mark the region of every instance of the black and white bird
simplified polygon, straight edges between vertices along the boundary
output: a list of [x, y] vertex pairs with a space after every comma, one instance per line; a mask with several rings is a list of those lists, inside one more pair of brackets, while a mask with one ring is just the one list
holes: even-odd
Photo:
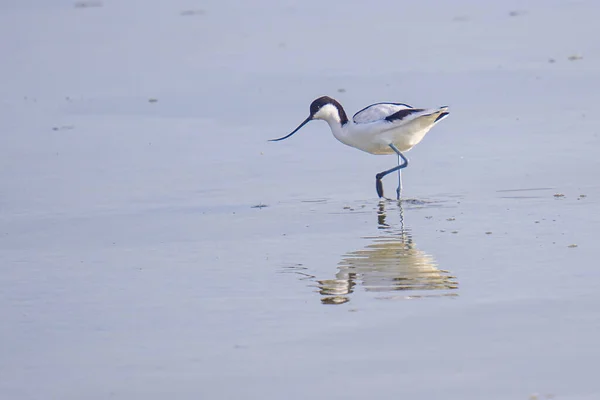
[[344, 144], [375, 155], [397, 154], [398, 158], [398, 165], [376, 175], [376, 188], [379, 198], [384, 197], [381, 179], [392, 172], [398, 171], [398, 178], [397, 199], [400, 199], [402, 188], [401, 170], [407, 166], [409, 161], [403, 154], [419, 143], [433, 126], [450, 114], [447, 106], [430, 109], [414, 108], [404, 103], [379, 103], [373, 104], [359, 111], [349, 120], [341, 104], [331, 97], [323, 96], [313, 101], [310, 106], [310, 116], [288, 135], [270, 141], [280, 141], [291, 136], [312, 120], [323, 120], [327, 122], [335, 138]]

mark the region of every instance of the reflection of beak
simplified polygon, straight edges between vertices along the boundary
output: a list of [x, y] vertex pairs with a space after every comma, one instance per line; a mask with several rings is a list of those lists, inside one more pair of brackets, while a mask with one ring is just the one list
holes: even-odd
[[272, 139], [268, 141], [279, 141], [287, 138], [291, 136], [297, 132], [299, 130], [306, 124], [312, 120], [314, 118], [311, 116], [309, 116], [306, 120], [299, 125], [296, 129], [289, 134], [283, 137], [276, 139]]

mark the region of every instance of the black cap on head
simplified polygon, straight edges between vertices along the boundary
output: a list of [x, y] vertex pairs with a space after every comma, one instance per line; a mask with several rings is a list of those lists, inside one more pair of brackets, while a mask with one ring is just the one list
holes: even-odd
[[336, 100], [330, 97], [326, 96], [322, 96], [311, 103], [310, 108], [310, 113], [311, 117], [315, 115], [324, 105], [330, 104], [337, 108], [340, 119], [340, 123], [343, 125], [348, 122], [347, 116], [341, 104]]
[[311, 116], [316, 114], [320, 109], [322, 107], [327, 104], [331, 104], [336, 105], [334, 104], [338, 102], [336, 100], [327, 96], [323, 96], [313, 101], [310, 106], [310, 112]]

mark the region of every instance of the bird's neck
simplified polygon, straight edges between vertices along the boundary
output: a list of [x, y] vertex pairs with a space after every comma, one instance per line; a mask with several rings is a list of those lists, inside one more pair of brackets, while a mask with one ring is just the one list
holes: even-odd
[[349, 121], [346, 114], [344, 109], [340, 103], [334, 100], [333, 100], [332, 104], [337, 110], [337, 120], [342, 126], [346, 125]]
[[334, 107], [334, 109], [329, 106], [327, 115], [323, 119], [328, 123], [333, 134], [336, 139], [345, 144], [350, 145], [348, 141], [348, 130], [353, 123], [349, 121], [346, 114], [344, 109], [340, 103], [332, 99], [330, 104]]
[[330, 128], [332, 133], [336, 139], [345, 144], [349, 145], [348, 136], [348, 129], [352, 123], [347, 120], [345, 124], [342, 124], [339, 118], [332, 118], [326, 120]]

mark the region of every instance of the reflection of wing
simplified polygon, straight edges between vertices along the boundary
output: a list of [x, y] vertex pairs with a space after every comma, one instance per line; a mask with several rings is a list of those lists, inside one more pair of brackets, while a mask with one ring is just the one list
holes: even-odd
[[376, 121], [383, 120], [403, 110], [411, 110], [414, 108], [406, 104], [398, 103], [377, 103], [369, 106], [357, 112], [353, 117], [353, 121], [358, 124], [363, 123], [375, 122]]
[[341, 261], [339, 265], [338, 279], [345, 275], [352, 274], [356, 275], [367, 291], [376, 291], [383, 292], [403, 290], [451, 290], [457, 288], [457, 283], [454, 277], [447, 272], [439, 269], [435, 260], [432, 256], [413, 247], [412, 243], [403, 241], [400, 237], [389, 236], [376, 238], [374, 242], [362, 250], [349, 253]]
[[[435, 260], [431, 255], [415, 248], [410, 236], [406, 234], [400, 235], [389, 235], [367, 238], [373, 241], [363, 249], [347, 253], [338, 265], [338, 270], [335, 279], [318, 281], [321, 294], [327, 297], [322, 298], [322, 302], [328, 304], [339, 304], [349, 301], [348, 295], [353, 292], [356, 285], [359, 281], [367, 291], [378, 292], [411, 291], [410, 297], [439, 296], [449, 296], [451, 291], [458, 288], [458, 281], [449, 272], [439, 269]], [[436, 291], [435, 295], [429, 291]]]

